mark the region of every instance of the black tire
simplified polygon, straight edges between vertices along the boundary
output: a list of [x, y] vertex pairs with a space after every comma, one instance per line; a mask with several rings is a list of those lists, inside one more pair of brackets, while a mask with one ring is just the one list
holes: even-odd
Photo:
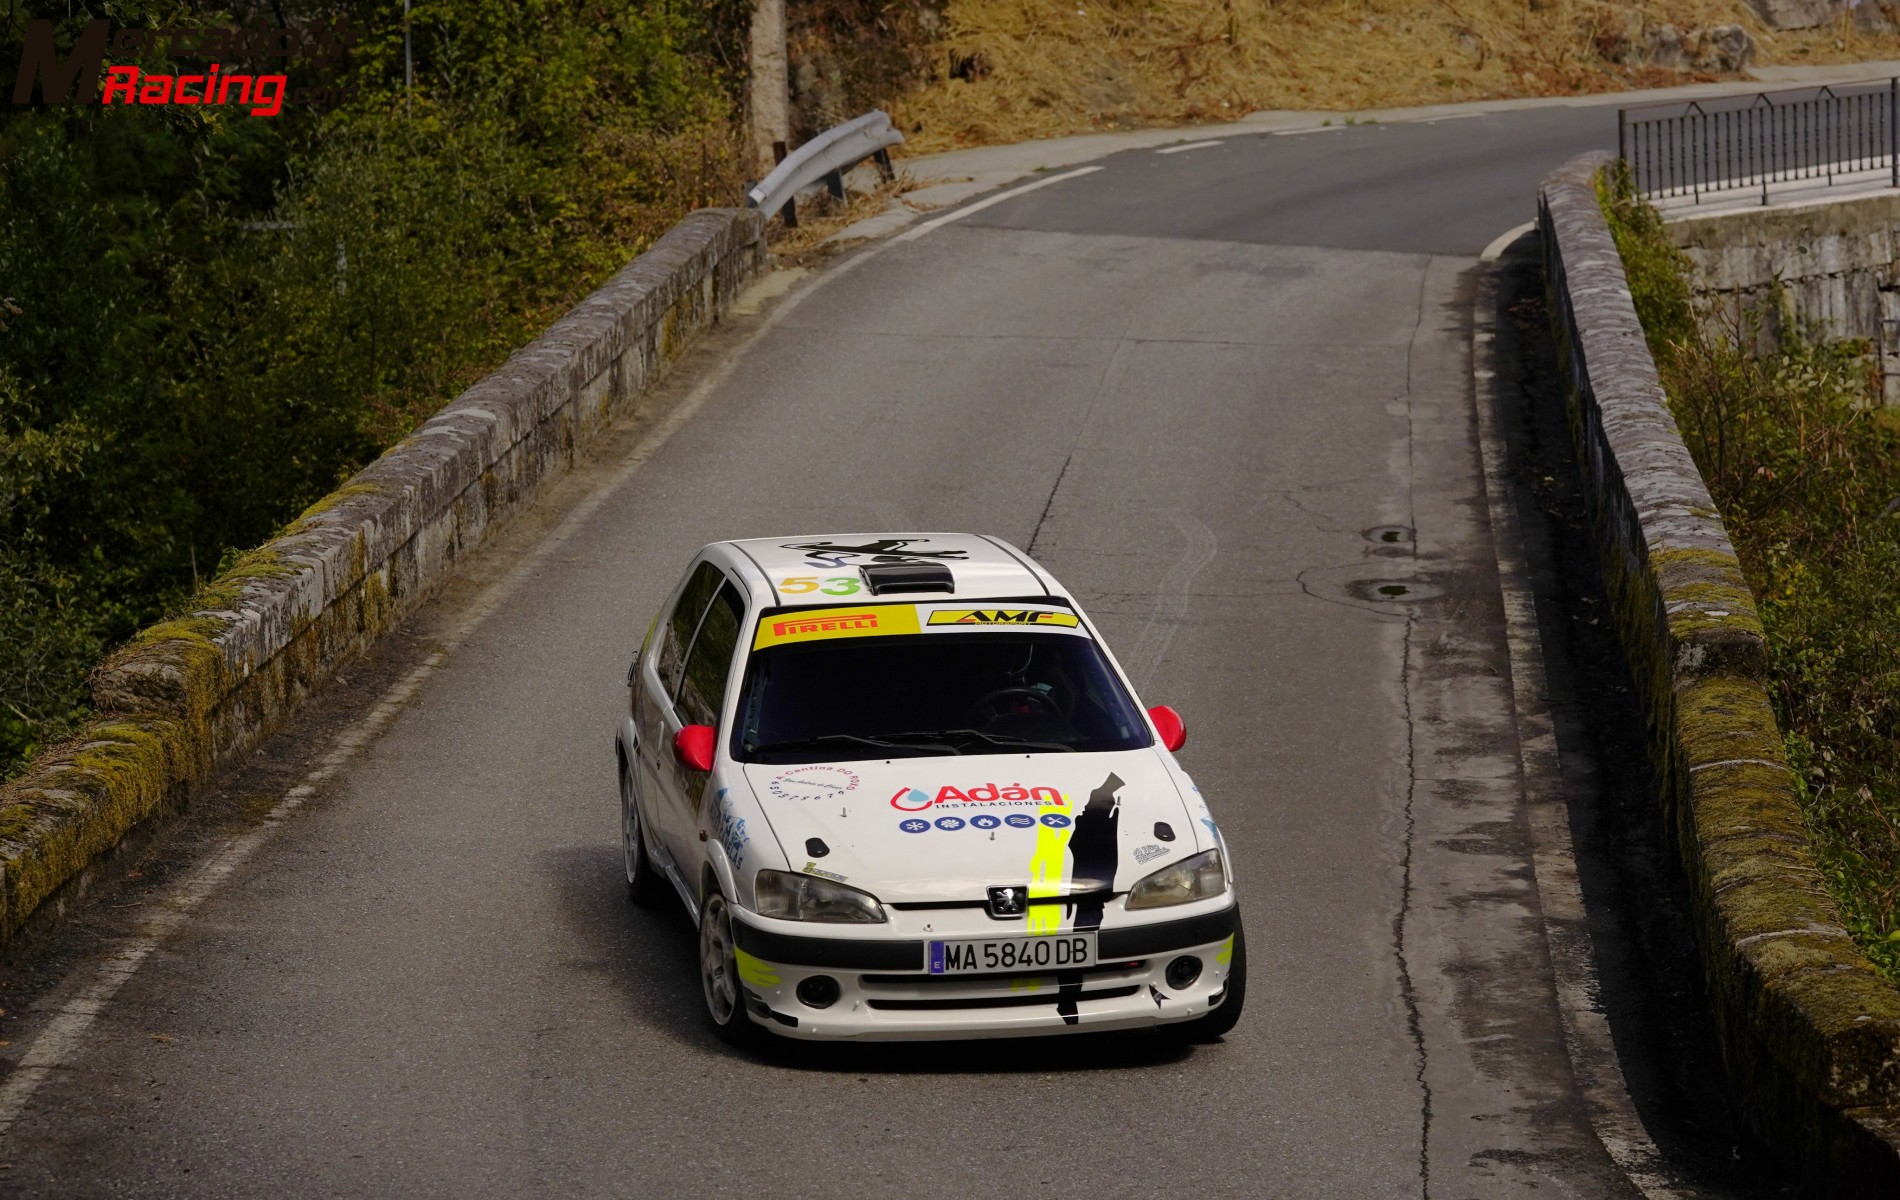
[[709, 888], [701, 906], [698, 943], [701, 984], [708, 1018], [717, 1036], [727, 1044], [741, 1049], [756, 1050], [762, 1048], [770, 1034], [753, 1021], [747, 1010], [743, 982], [739, 977], [730, 919], [730, 904], [716, 888]]
[[650, 858], [644, 838], [644, 824], [640, 819], [638, 805], [634, 797], [629, 766], [623, 759], [620, 764], [619, 781], [622, 814], [623, 856], [629, 902], [637, 908], [650, 909], [658, 905], [663, 894], [663, 884]]
[[1159, 1030], [1166, 1040], [1180, 1044], [1202, 1044], [1216, 1041], [1233, 1029], [1239, 1019], [1244, 1005], [1246, 986], [1246, 953], [1243, 927], [1236, 912], [1232, 955], [1226, 987], [1220, 1004], [1208, 1014], [1188, 1021], [1161, 1026]]

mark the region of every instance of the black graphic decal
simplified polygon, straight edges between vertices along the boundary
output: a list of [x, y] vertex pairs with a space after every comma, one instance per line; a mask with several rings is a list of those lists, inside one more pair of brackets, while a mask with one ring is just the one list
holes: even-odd
[[963, 560], [967, 558], [967, 550], [928, 551], [906, 549], [914, 543], [928, 539], [878, 539], [859, 545], [848, 545], [825, 541], [785, 544], [784, 548], [804, 551], [808, 562], [813, 565], [842, 569], [851, 560], [866, 558], [873, 563], [921, 564], [934, 560]]
[[[1125, 782], [1111, 772], [1102, 784], [1093, 791], [1083, 811], [1077, 816], [1069, 845], [1073, 863], [1071, 875], [1072, 886], [1097, 891], [1112, 889], [1116, 869], [1119, 808], [1117, 793]], [[1077, 1023], [1077, 1002], [1082, 986], [1082, 976], [1078, 971], [1057, 974], [1059, 987], [1058, 1012], [1069, 1025]], [[1103, 898], [1098, 895], [1079, 899], [1075, 905], [1075, 931], [1080, 932], [1099, 930], [1104, 906]]]

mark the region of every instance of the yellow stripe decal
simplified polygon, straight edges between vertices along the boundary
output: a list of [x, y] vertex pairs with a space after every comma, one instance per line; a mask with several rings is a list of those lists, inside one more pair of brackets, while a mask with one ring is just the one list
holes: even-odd
[[1233, 952], [1234, 937], [1230, 935], [1222, 944], [1220, 949], [1216, 952], [1215, 957], [1217, 964], [1225, 966], [1230, 963]]
[[781, 981], [779, 976], [769, 964], [735, 947], [734, 951], [739, 975], [745, 982], [761, 987], [773, 987], [779, 985]]
[[[1068, 845], [1073, 829], [1072, 823], [1066, 821], [1058, 828], [1039, 821], [1035, 848], [1030, 862], [1029, 881], [1029, 904], [1026, 911], [1026, 931], [1031, 934], [1055, 933], [1061, 930], [1065, 906], [1057, 904], [1035, 904], [1035, 899], [1062, 895], [1070, 864]], [[1065, 797], [1062, 805], [1042, 804], [1040, 814], [1058, 814], [1067, 818], [1071, 816]]]

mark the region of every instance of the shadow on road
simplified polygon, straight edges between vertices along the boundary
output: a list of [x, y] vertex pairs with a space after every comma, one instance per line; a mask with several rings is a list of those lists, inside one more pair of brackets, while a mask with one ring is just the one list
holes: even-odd
[[[696, 934], [683, 906], [668, 904], [654, 910], [636, 909], [627, 902], [618, 846], [567, 846], [546, 855], [543, 869], [558, 891], [565, 916], [575, 935], [598, 946], [609, 978], [625, 1002], [624, 1018], [656, 1035], [708, 1055], [798, 1071], [867, 1075], [873, 1073], [958, 1075], [1069, 1072], [1135, 1069], [1180, 1063], [1195, 1051], [1170, 1044], [1148, 1030], [998, 1040], [906, 1043], [812, 1043], [776, 1038], [763, 1053], [749, 1056], [720, 1042], [708, 1026], [698, 981]], [[587, 969], [600, 970], [590, 955]]]
[[1511, 245], [1497, 264], [1496, 362], [1501, 409], [1498, 413], [1532, 585], [1573, 846], [1596, 958], [1600, 995], [1630, 1097], [1653, 1140], [1695, 1194], [1755, 1198], [1794, 1196], [1793, 1184], [1748, 1133], [1724, 1082], [1721, 1054], [1709, 1009], [1682, 868], [1663, 820], [1634, 683], [1617, 637], [1594, 545], [1579, 465], [1566, 422], [1559, 364], [1551, 335], [1538, 235], [1530, 232]]

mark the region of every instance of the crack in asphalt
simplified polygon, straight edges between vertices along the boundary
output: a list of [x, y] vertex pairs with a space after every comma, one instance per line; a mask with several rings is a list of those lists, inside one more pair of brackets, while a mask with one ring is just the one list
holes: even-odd
[[1074, 458], [1073, 448], [1066, 458], [1050, 490], [1026, 548], [1026, 553], [1034, 557], [1039, 539], [1044, 526], [1050, 515], [1054, 500]]
[[1415, 828], [1414, 809], [1417, 791], [1416, 752], [1410, 684], [1410, 656], [1416, 620], [1408, 613], [1402, 643], [1400, 686], [1406, 731], [1406, 786], [1403, 810], [1404, 841], [1401, 859], [1401, 903], [1393, 919], [1393, 939], [1401, 997], [1406, 1010], [1408, 1031], [1416, 1049], [1417, 1065], [1415, 1076], [1422, 1093], [1419, 1164], [1422, 1198], [1430, 1200], [1430, 1140], [1432, 1116], [1432, 1090], [1427, 1075], [1427, 1050], [1422, 1029], [1422, 1019], [1406, 951], [1405, 934], [1412, 901], [1412, 864]]
[[[1400, 905], [1393, 921], [1394, 946], [1401, 997], [1407, 1012], [1407, 1027], [1416, 1049], [1417, 1065], [1415, 1076], [1421, 1091], [1421, 1130], [1419, 1152], [1419, 1171], [1422, 1200], [1430, 1200], [1431, 1172], [1432, 1087], [1427, 1077], [1428, 1053], [1422, 1027], [1422, 1017], [1406, 951], [1405, 935], [1413, 898], [1413, 862], [1416, 828], [1415, 811], [1418, 787], [1416, 726], [1411, 692], [1413, 643], [1417, 617], [1408, 611], [1402, 636], [1399, 682], [1406, 736], [1406, 784], [1403, 808], [1404, 843], [1402, 848]], [[1415, 324], [1406, 348], [1405, 369], [1405, 498], [1407, 526], [1417, 532], [1416, 485], [1416, 421], [1412, 402], [1414, 357], [1425, 318], [1430, 259], [1420, 271]], [[1411, 556], [1416, 561], [1419, 538], [1415, 531]]]
[[1026, 547], [1026, 552], [1033, 558], [1043, 529], [1052, 512], [1053, 504], [1076, 453], [1094, 418], [1102, 398], [1119, 378], [1123, 357], [1135, 319], [1132, 310], [1128, 322], [1118, 336], [1112, 339], [1099, 339], [1115, 342], [1115, 347], [1103, 369], [1093, 394], [1078, 424], [1067, 455], [1052, 486]]
[[1316, 528], [1321, 532], [1338, 532], [1344, 527], [1341, 519], [1333, 515], [1310, 508], [1299, 499], [1299, 493], [1304, 490], [1317, 490], [1288, 487], [1273, 490], [1272, 494], [1278, 496], [1297, 511], [1321, 523]]

